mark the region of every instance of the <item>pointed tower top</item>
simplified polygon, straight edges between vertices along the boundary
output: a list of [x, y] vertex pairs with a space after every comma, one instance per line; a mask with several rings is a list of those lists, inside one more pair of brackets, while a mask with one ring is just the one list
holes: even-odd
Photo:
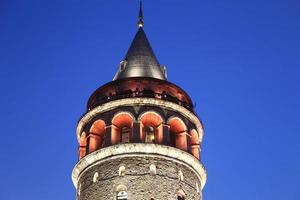
[[125, 78], [136, 77], [149, 77], [164, 80], [166, 80], [165, 74], [160, 65], [153, 51], [145, 33], [142, 27], [140, 27], [134, 38], [128, 51], [124, 59], [120, 63], [119, 69], [115, 75], [114, 80]]
[[142, 1], [140, 1], [139, 21], [138, 24], [139, 28], [124, 59], [120, 63], [119, 69], [116, 74], [113, 80], [134, 77], [147, 77], [159, 79], [166, 80], [166, 69], [161, 67], [153, 51], [145, 33], [143, 29], [143, 24], [144, 26], [143, 20]]
[[142, 0], [140, 0], [140, 5], [139, 16], [138, 27], [143, 27], [144, 26], [143, 17], [142, 2]]

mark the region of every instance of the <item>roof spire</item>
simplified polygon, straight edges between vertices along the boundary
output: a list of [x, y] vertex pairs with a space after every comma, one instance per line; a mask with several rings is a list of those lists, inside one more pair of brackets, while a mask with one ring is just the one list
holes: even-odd
[[140, 4], [139, 17], [138, 26], [139, 28], [136, 34], [124, 59], [120, 63], [119, 68], [113, 80], [136, 77], [143, 77], [154, 78], [162, 80], [166, 80], [166, 70], [161, 67], [153, 51], [145, 33], [143, 28], [144, 22], [143, 24], [143, 19], [142, 0], [140, 0]]
[[142, 2], [142, 0], [140, 0], [140, 5], [139, 16], [138, 27], [142, 28], [144, 26], [143, 17]]

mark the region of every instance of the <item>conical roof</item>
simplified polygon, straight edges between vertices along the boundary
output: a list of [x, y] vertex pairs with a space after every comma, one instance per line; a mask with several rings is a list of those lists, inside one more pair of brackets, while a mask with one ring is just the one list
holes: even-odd
[[164, 80], [166, 80], [163, 70], [160, 65], [153, 51], [145, 33], [141, 25], [138, 30], [132, 43], [124, 59], [120, 64], [120, 66], [114, 78], [114, 80], [133, 77], [149, 77]]

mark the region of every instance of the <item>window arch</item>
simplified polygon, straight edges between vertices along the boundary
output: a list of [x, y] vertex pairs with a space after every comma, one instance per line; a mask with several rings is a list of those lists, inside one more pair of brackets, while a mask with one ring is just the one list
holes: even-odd
[[120, 112], [113, 117], [112, 122], [111, 142], [111, 144], [123, 143], [129, 143], [132, 136], [132, 130], [134, 118], [131, 114], [132, 113], [124, 112]]
[[127, 192], [125, 191], [121, 191], [117, 193], [117, 195], [116, 199], [119, 200], [127, 200], [128, 196]]
[[125, 176], [126, 170], [125, 166], [123, 165], [119, 167], [119, 176]]
[[177, 199], [178, 200], [185, 200], [185, 196], [179, 196], [178, 194]]
[[182, 181], [184, 180], [184, 176], [182, 171], [180, 169], [178, 172], [178, 178], [181, 182]]
[[96, 120], [92, 125], [90, 129], [89, 136], [89, 152], [92, 152], [102, 147], [102, 146], [104, 142], [105, 132], [105, 128], [106, 126], [104, 121], [102, 120]]
[[152, 175], [156, 175], [157, 171], [156, 166], [153, 164], [152, 163], [149, 167], [150, 173]]
[[178, 189], [177, 192], [177, 200], [185, 200], [186, 199], [186, 195], [184, 191], [182, 189]]
[[198, 159], [200, 159], [200, 146], [198, 132], [194, 129], [193, 128], [190, 132], [191, 138], [191, 152], [193, 155], [194, 156]]
[[117, 186], [116, 191], [116, 198], [114, 199], [119, 200], [127, 200], [128, 198], [127, 190], [126, 186], [122, 185], [118, 185], [120, 186]]
[[83, 158], [86, 154], [86, 150], [87, 142], [86, 133], [84, 132], [83, 131], [80, 137], [79, 144], [79, 159]]
[[183, 120], [178, 117], [173, 117], [169, 119], [167, 123], [170, 127], [170, 145], [185, 151], [187, 151], [187, 128]]
[[126, 67], [127, 63], [127, 61], [125, 60], [123, 60], [121, 61], [119, 67], [120, 65], [120, 71], [124, 71]]
[[141, 122], [141, 132], [140, 134], [141, 140], [146, 142], [147, 143], [156, 143], [161, 144], [163, 140], [163, 128], [162, 123], [163, 125], [163, 120], [161, 116], [157, 113], [153, 111], [149, 111], [144, 113], [139, 117], [139, 121]]
[[94, 174], [93, 179], [93, 183], [95, 183], [99, 181], [99, 173], [97, 172], [95, 173]]

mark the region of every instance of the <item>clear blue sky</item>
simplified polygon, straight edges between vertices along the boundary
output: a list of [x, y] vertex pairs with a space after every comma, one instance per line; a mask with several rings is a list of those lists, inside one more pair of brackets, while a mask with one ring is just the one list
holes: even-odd
[[[208, 181], [203, 193], [204, 200], [284, 200], [300, 200], [299, 182], [300, 178], [300, 87], [300, 0], [189, 0], [144, 0], [145, 30], [160, 62], [168, 67], [168, 79], [186, 90], [197, 105], [196, 110], [205, 125], [205, 134], [202, 149], [202, 159], [208, 171]], [[85, 106], [90, 94], [98, 87], [112, 79], [120, 61], [124, 56], [137, 29], [138, 0], [0, 0], [0, 76], [1, 92], [0, 105], [1, 111], [0, 200], [58, 200], [75, 199], [75, 190], [71, 181], [71, 171], [77, 160], [77, 143], [75, 134], [76, 122], [85, 110]]]

